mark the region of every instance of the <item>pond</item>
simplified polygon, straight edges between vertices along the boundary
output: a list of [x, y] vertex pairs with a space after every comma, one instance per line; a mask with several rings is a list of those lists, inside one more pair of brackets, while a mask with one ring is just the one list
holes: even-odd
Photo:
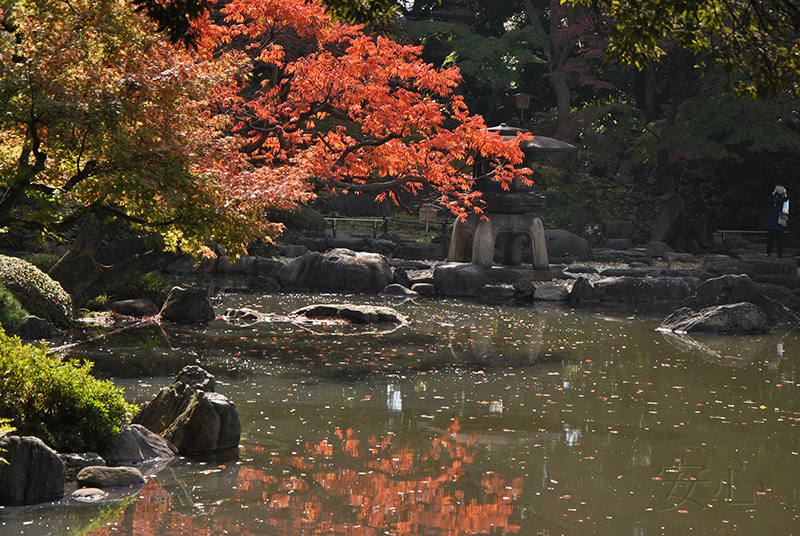
[[450, 301], [388, 302], [412, 322], [397, 330], [288, 322], [283, 315], [302, 306], [325, 301], [388, 305], [378, 297], [221, 293], [213, 298], [216, 311], [247, 305], [273, 317], [255, 325], [232, 325], [220, 320], [200, 329], [167, 325], [122, 333], [72, 349], [70, 356], [94, 361], [97, 374], [114, 380], [134, 403], [150, 400], [186, 364], [199, 364], [217, 376], [217, 391], [236, 402], [243, 428], [240, 453], [226, 459], [178, 459], [152, 477], [136, 495], [95, 505], [68, 500], [32, 508], [0, 509], [0, 534], [355, 534], [525, 534], [562, 535], [789, 534], [800, 525], [800, 387], [800, 342], [795, 331], [756, 337], [714, 337], [678, 338], [655, 331], [664, 315], [645, 311], [496, 306]]

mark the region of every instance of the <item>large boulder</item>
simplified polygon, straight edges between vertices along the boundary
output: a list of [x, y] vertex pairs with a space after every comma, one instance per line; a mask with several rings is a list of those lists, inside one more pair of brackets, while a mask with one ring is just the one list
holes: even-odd
[[0, 439], [0, 449], [5, 451], [2, 455], [8, 464], [0, 463], [0, 504], [5, 506], [28, 505], [57, 500], [64, 496], [65, 468], [57, 453], [36, 437], [26, 437], [10, 436]]
[[738, 262], [738, 268], [752, 279], [755, 283], [765, 283], [782, 286], [788, 289], [793, 289], [800, 288], [800, 276], [798, 273], [798, 261], [793, 258], [784, 258], [780, 259], [748, 256], [741, 256]]
[[764, 313], [770, 326], [778, 326], [798, 324], [800, 320], [793, 312], [784, 305], [764, 295], [753, 281], [747, 275], [725, 275], [720, 277], [708, 279], [697, 287], [694, 294], [684, 299], [680, 304], [695, 311], [699, 311], [707, 307], [745, 302], [751, 303], [758, 306]]
[[145, 405], [132, 421], [135, 424], [140, 424], [173, 444], [181, 454], [196, 454], [220, 452], [238, 447], [241, 431], [241, 425], [235, 404], [222, 395], [214, 392], [215, 384], [214, 376], [197, 366], [188, 366], [183, 369], [170, 386], [161, 390], [156, 398]]
[[164, 320], [180, 323], [186, 323], [207, 322], [215, 319], [215, 315], [213, 308], [210, 304], [207, 295], [207, 291], [202, 288], [184, 288], [177, 286], [171, 289], [159, 313], [160, 317]]
[[124, 427], [113, 443], [103, 454], [103, 458], [109, 465], [117, 465], [146, 462], [150, 460], [172, 458], [176, 457], [178, 453], [177, 448], [162, 437], [156, 434], [139, 424], [132, 424]]
[[78, 473], [76, 480], [79, 486], [104, 489], [105, 488], [139, 486], [143, 485], [145, 481], [143, 474], [139, 469], [132, 467], [115, 467], [91, 466], [83, 469]]
[[565, 230], [546, 230], [544, 233], [548, 257], [553, 258], [578, 257], [583, 257], [587, 255], [589, 251], [589, 240], [575, 235]]
[[769, 329], [766, 315], [758, 306], [748, 302], [708, 307], [696, 312], [687, 307], [682, 308], [669, 315], [662, 323], [658, 330], [682, 333], [694, 333], [698, 332], [728, 334], [754, 334], [767, 333]]
[[476, 264], [460, 263], [447, 263], [437, 266], [434, 270], [434, 283], [437, 289], [443, 294], [447, 296], [474, 296], [483, 288], [486, 283], [486, 276], [482, 267]]
[[392, 281], [393, 274], [391, 268], [382, 255], [372, 253], [356, 252], [346, 249], [335, 249], [326, 253], [310, 252], [287, 263], [277, 271], [277, 278], [282, 287], [297, 290], [314, 290], [321, 291], [378, 293]]
[[201, 454], [227, 451], [238, 447], [241, 434], [241, 426], [237, 409], [234, 403], [219, 393], [209, 392], [198, 390], [193, 395], [187, 407], [170, 425], [163, 433], [163, 437], [172, 443], [183, 454]]
[[638, 230], [634, 224], [630, 221], [610, 220], [605, 223], [605, 234], [610, 238], [627, 238], [636, 244], [639, 240], [639, 235]]
[[604, 224], [600, 219], [591, 214], [585, 213], [581, 213], [574, 216], [568, 224], [566, 230], [575, 235], [584, 238], [589, 242], [590, 246], [596, 246], [604, 239]]
[[692, 294], [700, 283], [698, 279], [691, 277], [606, 277], [593, 282], [586, 278], [580, 278], [574, 283], [570, 296], [570, 302], [574, 304], [585, 302], [655, 303], [670, 303], [679, 302]]

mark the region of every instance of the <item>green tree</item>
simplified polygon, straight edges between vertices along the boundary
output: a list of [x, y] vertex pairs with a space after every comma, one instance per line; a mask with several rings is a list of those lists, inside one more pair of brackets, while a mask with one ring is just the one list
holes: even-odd
[[620, 61], [643, 68], [652, 61], [665, 55], [674, 42], [693, 53], [702, 55], [708, 60], [697, 65], [707, 68], [717, 67], [730, 76], [725, 88], [750, 97], [768, 97], [785, 90], [800, 95], [800, 60], [796, 54], [800, 36], [800, 12], [794, 0], [755, 0], [742, 2], [734, 0], [706, 0], [702, 2], [683, 0], [645, 0], [634, 2], [620, 2], [612, 0], [573, 0], [572, 3], [592, 8], [610, 22], [611, 37], [608, 53]]

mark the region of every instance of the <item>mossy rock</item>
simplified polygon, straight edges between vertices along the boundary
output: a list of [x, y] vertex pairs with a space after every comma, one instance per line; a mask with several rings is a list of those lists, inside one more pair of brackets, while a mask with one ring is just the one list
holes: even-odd
[[0, 256], [0, 281], [14, 296], [25, 309], [32, 314], [48, 320], [58, 327], [65, 328], [70, 326], [72, 319], [72, 302], [70, 296], [60, 285], [46, 274], [27, 261], [14, 257]]

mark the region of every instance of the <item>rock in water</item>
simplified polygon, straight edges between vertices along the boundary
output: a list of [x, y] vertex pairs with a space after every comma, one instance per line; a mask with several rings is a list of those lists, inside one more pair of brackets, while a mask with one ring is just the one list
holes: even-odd
[[57, 500], [64, 496], [65, 470], [64, 464], [55, 452], [36, 437], [26, 437], [10, 436], [0, 439], [0, 449], [4, 450], [2, 456], [10, 464], [0, 464], [0, 505], [12, 506], [19, 505], [28, 505]]
[[177, 286], [172, 288], [159, 314], [162, 319], [174, 322], [182, 323], [205, 322], [214, 320], [215, 316], [213, 308], [209, 303], [206, 290], [199, 288], [193, 288], [185, 289]]
[[325, 253], [311, 252], [289, 262], [278, 270], [277, 278], [282, 287], [290, 289], [366, 293], [378, 293], [391, 283], [393, 276], [391, 268], [382, 255], [371, 253], [358, 252], [339, 248]]

